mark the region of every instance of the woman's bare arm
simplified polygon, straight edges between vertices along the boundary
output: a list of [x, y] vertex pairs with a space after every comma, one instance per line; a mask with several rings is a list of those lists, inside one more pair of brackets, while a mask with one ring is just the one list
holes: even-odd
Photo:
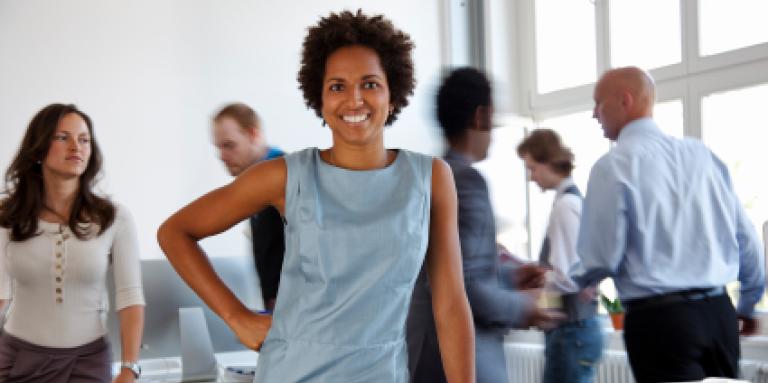
[[158, 241], [167, 258], [184, 281], [200, 296], [203, 301], [235, 331], [242, 343], [251, 348], [257, 349], [265, 337], [271, 323], [271, 317], [251, 313], [220, 279], [197, 242], [203, 238], [223, 232], [239, 222], [269, 206], [274, 206], [282, 213], [284, 209], [285, 187], [287, 176], [287, 168], [284, 159], [279, 158], [254, 165], [243, 173], [230, 184], [215, 190], [203, 196], [181, 209], [165, 221], [158, 230]]
[[448, 382], [475, 382], [475, 368], [474, 325], [464, 286], [462, 265], [457, 223], [457, 198], [452, 173], [447, 164], [441, 160], [435, 159], [433, 163], [431, 223], [429, 244], [427, 258], [427, 269], [432, 291], [433, 309], [442, 360]]

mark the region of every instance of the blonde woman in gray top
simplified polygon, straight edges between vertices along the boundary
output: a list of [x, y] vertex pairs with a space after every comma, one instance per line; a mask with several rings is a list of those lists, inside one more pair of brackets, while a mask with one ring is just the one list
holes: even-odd
[[67, 382], [108, 382], [112, 381], [110, 352], [105, 337], [107, 330], [105, 320], [108, 303], [106, 277], [110, 264], [113, 268], [116, 288], [114, 305], [119, 314], [122, 339], [122, 369], [113, 382], [134, 382], [140, 373], [137, 362], [143, 326], [144, 304], [136, 235], [133, 219], [125, 209], [93, 193], [92, 187], [101, 168], [101, 153], [93, 135], [91, 119], [73, 105], [53, 104], [43, 109], [32, 119], [19, 149], [6, 174], [6, 196], [0, 203], [0, 306], [10, 305], [0, 341], [0, 382], [62, 383]]

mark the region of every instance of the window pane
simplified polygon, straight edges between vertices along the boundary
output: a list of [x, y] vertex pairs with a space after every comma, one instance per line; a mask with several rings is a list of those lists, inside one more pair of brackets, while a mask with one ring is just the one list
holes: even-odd
[[[578, 187], [585, 193], [590, 170], [596, 161], [610, 149], [609, 140], [604, 138], [602, 130], [596, 120], [592, 118], [592, 111], [587, 111], [541, 121], [537, 127], [554, 129], [561, 137], [564, 144], [571, 149], [575, 157], [575, 167], [572, 176]], [[530, 183], [530, 203], [532, 251], [536, 260], [544, 235], [553, 197], [553, 192], [543, 193], [535, 184]]]
[[699, 0], [700, 38], [700, 54], [703, 56], [715, 54], [731, 50], [768, 42], [768, 27], [765, 20], [768, 13], [768, 1], [762, 0]]
[[673, 100], [661, 103], [657, 103], [654, 107], [654, 119], [657, 123], [662, 131], [675, 137], [681, 138], [684, 136], [683, 109], [682, 100]]
[[610, 19], [611, 67], [636, 66], [646, 69], [651, 69], [681, 62], [681, 23], [679, 1], [663, 0], [611, 0], [609, 4]]
[[768, 151], [766, 151], [765, 128], [768, 124], [768, 118], [763, 109], [765, 102], [768, 98], [768, 84], [711, 95], [702, 99], [702, 129], [705, 142], [728, 167], [736, 192], [755, 227], [762, 237], [761, 227], [768, 218], [768, 183], [765, 176], [765, 165], [768, 161]]
[[536, 26], [537, 75], [539, 93], [544, 93], [585, 84], [596, 81], [596, 38], [595, 29], [594, 6], [591, 1], [557, 0], [538, 0], [535, 2]]
[[519, 257], [528, 258], [527, 235], [527, 229], [525, 220], [526, 202], [526, 182], [524, 165], [517, 155], [516, 147], [523, 137], [523, 129], [516, 127], [499, 127], [492, 130], [492, 142], [487, 159], [475, 165], [486, 178], [496, 219], [497, 233], [497, 240], [511, 252]]

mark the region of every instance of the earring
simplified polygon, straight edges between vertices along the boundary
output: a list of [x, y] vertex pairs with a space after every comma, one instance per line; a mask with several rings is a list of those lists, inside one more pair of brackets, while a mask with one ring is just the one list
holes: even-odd
[[37, 160], [36, 163], [39, 165], [41, 165], [42, 161], [41, 163], [41, 160]]

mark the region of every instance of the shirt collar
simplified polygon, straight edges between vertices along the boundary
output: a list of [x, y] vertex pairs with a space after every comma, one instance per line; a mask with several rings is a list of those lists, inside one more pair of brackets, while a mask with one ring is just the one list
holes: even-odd
[[282, 151], [274, 147], [267, 147], [267, 150], [265, 154], [258, 162], [266, 160], [268, 160], [280, 157], [284, 154]]
[[632, 121], [628, 123], [624, 126], [620, 132], [616, 141], [618, 143], [627, 138], [639, 134], [658, 133], [660, 131], [655, 121], [650, 117], [644, 117]]
[[559, 184], [556, 188], [556, 193], [558, 197], [563, 194], [566, 189], [570, 187], [575, 185], [574, 181], [573, 181], [572, 177], [565, 177]]

